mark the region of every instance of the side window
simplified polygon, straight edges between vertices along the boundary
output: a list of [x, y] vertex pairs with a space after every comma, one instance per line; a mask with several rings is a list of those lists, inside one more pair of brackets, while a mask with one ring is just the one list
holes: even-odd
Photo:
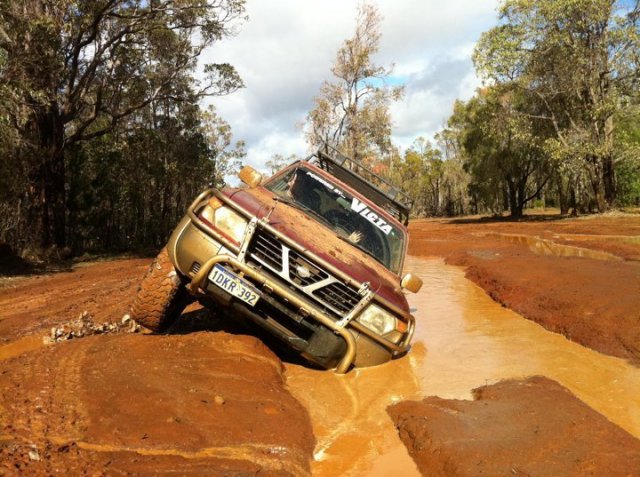
[[297, 169], [288, 172], [284, 174], [275, 180], [271, 181], [267, 184], [267, 189], [271, 190], [272, 192], [279, 193], [282, 195], [289, 189], [290, 181], [293, 175]]

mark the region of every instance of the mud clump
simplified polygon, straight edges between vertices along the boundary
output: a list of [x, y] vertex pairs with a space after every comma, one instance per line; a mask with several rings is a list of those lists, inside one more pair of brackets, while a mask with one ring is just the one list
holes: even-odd
[[640, 468], [640, 441], [615, 425], [583, 403], [558, 383], [547, 378], [537, 376], [522, 380], [508, 380], [474, 389], [474, 401], [444, 399], [437, 397], [429, 397], [420, 402], [403, 402], [387, 408], [401, 439], [423, 475], [434, 476], [508, 475], [531, 475], [568, 476], [599, 475], [624, 476], [637, 475]]

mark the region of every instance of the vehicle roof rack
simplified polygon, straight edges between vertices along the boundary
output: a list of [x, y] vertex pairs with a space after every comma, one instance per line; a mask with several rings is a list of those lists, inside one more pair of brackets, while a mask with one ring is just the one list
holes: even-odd
[[393, 216], [406, 225], [408, 224], [410, 212], [414, 201], [403, 191], [376, 173], [359, 161], [348, 157], [329, 145], [325, 145], [316, 152], [315, 157], [319, 166], [379, 205]]

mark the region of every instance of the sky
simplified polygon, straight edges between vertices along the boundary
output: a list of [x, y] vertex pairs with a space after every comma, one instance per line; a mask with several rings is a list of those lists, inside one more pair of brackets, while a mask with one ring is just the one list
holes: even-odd
[[[218, 43], [203, 54], [202, 63], [227, 62], [235, 66], [246, 87], [225, 97], [210, 98], [221, 117], [231, 125], [235, 140], [245, 140], [248, 155], [245, 163], [265, 171], [265, 164], [274, 154], [306, 156], [309, 152], [301, 126], [311, 108], [323, 81], [332, 79], [331, 68], [338, 49], [353, 33], [359, 0], [248, 0], [246, 6], [249, 19], [237, 27], [237, 34]], [[382, 16], [380, 49], [373, 59], [375, 63], [386, 66], [394, 64], [393, 83], [405, 84], [405, 97], [391, 107], [394, 143], [405, 150], [419, 136], [430, 139], [440, 130], [451, 113], [455, 99], [468, 100], [480, 84], [472, 65], [471, 54], [480, 34], [496, 24], [498, 0], [380, 0], [368, 2], [377, 6]]]

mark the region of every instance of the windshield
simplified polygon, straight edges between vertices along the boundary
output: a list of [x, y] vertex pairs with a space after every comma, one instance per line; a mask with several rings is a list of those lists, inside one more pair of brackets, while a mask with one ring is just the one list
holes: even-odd
[[325, 178], [304, 167], [299, 167], [269, 182], [264, 186], [292, 206], [300, 207], [310, 212], [309, 215], [334, 231], [339, 237], [372, 256], [393, 272], [399, 273], [403, 255], [405, 235], [401, 229], [393, 225], [370, 208], [367, 203], [350, 194]]

